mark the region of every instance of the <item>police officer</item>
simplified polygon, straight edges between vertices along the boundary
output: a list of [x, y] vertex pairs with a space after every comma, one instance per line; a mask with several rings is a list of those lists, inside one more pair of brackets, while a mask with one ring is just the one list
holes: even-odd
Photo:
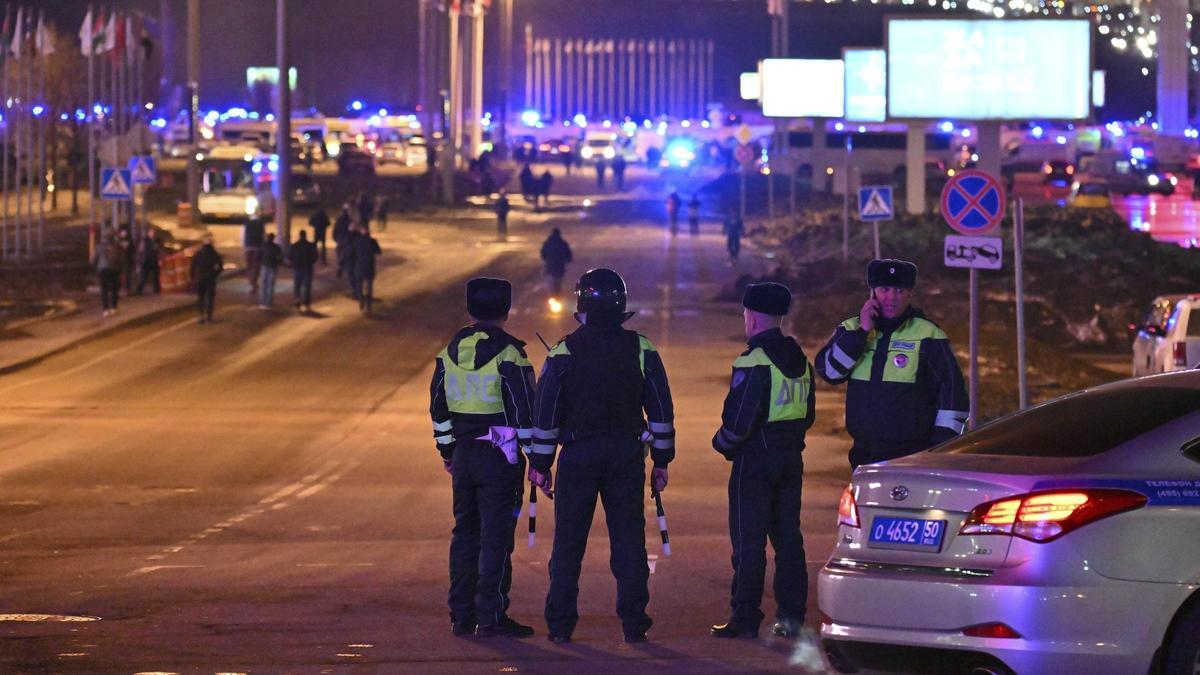
[[658, 354], [648, 338], [621, 326], [633, 314], [626, 312], [626, 287], [622, 278], [611, 269], [599, 268], [585, 272], [576, 286], [578, 329], [554, 346], [543, 368], [535, 403], [533, 444], [530, 459], [530, 481], [549, 491], [556, 444], [562, 444], [555, 495], [555, 529], [545, 613], [551, 642], [568, 643], [577, 624], [578, 579], [598, 495], [603, 500], [611, 547], [610, 566], [617, 583], [617, 608], [626, 642], [643, 642], [652, 623], [645, 610], [649, 600], [644, 508], [645, 454], [642, 438], [648, 439], [653, 466], [651, 485], [660, 491], [666, 488], [669, 462], [674, 458], [673, 406], [665, 370]]
[[766, 569], [765, 547], [769, 537], [775, 551], [774, 588], [777, 607], [774, 635], [794, 638], [803, 625], [806, 610], [808, 580], [800, 521], [805, 433], [813, 423], [815, 411], [812, 372], [806, 356], [794, 339], [781, 333], [780, 322], [791, 306], [791, 292], [778, 282], [748, 285], [743, 298], [745, 329], [749, 347], [734, 363], [731, 384], [724, 405], [721, 427], [712, 438], [713, 448], [733, 463], [728, 488], [733, 573], [730, 620], [711, 628], [714, 638], [755, 638], [764, 616], [760, 609]]
[[854, 442], [848, 458], [852, 467], [888, 460], [916, 453], [962, 433], [968, 416], [968, 399], [961, 371], [945, 332], [910, 305], [917, 276], [917, 266], [907, 261], [884, 259], [870, 262], [867, 273], [870, 296], [857, 315], [840, 324], [817, 356], [816, 368], [821, 377], [834, 385], [849, 380], [846, 402], [846, 427]]
[[511, 284], [504, 279], [476, 278], [467, 283], [467, 308], [475, 323], [460, 330], [437, 357], [431, 388], [431, 414], [436, 444], [447, 472], [452, 475], [454, 524], [450, 549], [450, 580], [449, 605], [453, 634], [460, 635], [528, 637], [534, 630], [507, 617], [516, 518], [522, 503], [525, 458], [518, 448], [526, 449], [532, 437], [531, 410], [534, 389], [533, 370], [521, 342], [501, 329], [511, 307]]

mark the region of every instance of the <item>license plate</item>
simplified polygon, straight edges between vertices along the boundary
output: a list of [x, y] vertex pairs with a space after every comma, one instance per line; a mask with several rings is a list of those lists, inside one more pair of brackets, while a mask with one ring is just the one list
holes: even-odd
[[867, 545], [879, 548], [897, 548], [935, 552], [940, 551], [946, 527], [946, 521], [878, 516], [873, 519]]

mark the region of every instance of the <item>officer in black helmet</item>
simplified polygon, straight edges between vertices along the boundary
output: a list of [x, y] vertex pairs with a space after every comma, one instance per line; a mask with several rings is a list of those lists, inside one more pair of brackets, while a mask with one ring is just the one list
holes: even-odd
[[460, 330], [437, 357], [431, 388], [431, 414], [434, 438], [446, 471], [452, 475], [454, 524], [450, 549], [450, 577], [449, 606], [454, 635], [528, 637], [534, 630], [507, 617], [516, 517], [522, 502], [525, 456], [532, 438], [531, 405], [534, 388], [533, 372], [522, 343], [502, 329], [511, 308], [511, 284], [504, 279], [476, 278], [467, 283], [467, 309], [475, 323]]
[[756, 638], [764, 616], [760, 608], [765, 580], [767, 539], [771, 541], [775, 554], [774, 590], [777, 608], [773, 634], [784, 637], [795, 637], [803, 625], [806, 611], [808, 578], [800, 522], [805, 434], [814, 421], [815, 408], [812, 370], [801, 347], [779, 328], [791, 305], [791, 293], [784, 285], [772, 282], [748, 285], [743, 298], [745, 330], [749, 346], [734, 363], [729, 392], [725, 400], [721, 427], [713, 437], [712, 446], [732, 464], [728, 487], [733, 576], [731, 588], [731, 613], [728, 622], [713, 626], [710, 634], [719, 638]]
[[529, 479], [547, 493], [552, 487], [551, 469], [557, 444], [562, 444], [555, 495], [555, 530], [545, 614], [551, 642], [569, 643], [577, 622], [578, 579], [598, 496], [603, 501], [611, 546], [611, 568], [617, 582], [617, 608], [626, 642], [643, 642], [652, 623], [645, 610], [649, 600], [644, 508], [645, 464], [644, 439], [649, 441], [652, 463], [651, 484], [659, 492], [667, 487], [667, 466], [674, 457], [673, 405], [665, 370], [656, 349], [646, 337], [621, 327], [633, 314], [626, 311], [626, 287], [622, 278], [611, 269], [599, 268], [586, 272], [576, 285], [577, 319], [582, 326], [554, 346], [544, 366], [537, 391]]

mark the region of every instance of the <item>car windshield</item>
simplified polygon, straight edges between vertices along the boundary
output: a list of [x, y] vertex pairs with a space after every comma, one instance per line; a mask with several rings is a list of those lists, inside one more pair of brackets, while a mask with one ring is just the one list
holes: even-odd
[[1099, 183], [1084, 183], [1080, 185], [1079, 194], [1093, 196], [1109, 196], [1109, 190], [1106, 185]]
[[1178, 418], [1200, 410], [1200, 390], [1178, 387], [1136, 387], [1095, 391], [1066, 397], [1006, 417], [938, 447], [932, 452], [948, 454], [1018, 456], [1061, 458], [1086, 457], [1100, 454]]

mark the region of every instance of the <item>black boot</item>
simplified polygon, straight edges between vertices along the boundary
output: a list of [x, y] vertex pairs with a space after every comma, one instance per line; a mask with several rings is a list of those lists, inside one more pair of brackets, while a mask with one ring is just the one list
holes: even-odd
[[535, 633], [532, 627], [521, 624], [506, 616], [498, 623], [494, 625], [481, 625], [476, 628], [476, 636], [481, 637], [487, 637], [502, 636], [520, 638], [530, 637]]
[[753, 628], [741, 625], [731, 620], [726, 623], [718, 625], [713, 625], [711, 629], [711, 636], [718, 638], [756, 638], [758, 634], [757, 626]]

